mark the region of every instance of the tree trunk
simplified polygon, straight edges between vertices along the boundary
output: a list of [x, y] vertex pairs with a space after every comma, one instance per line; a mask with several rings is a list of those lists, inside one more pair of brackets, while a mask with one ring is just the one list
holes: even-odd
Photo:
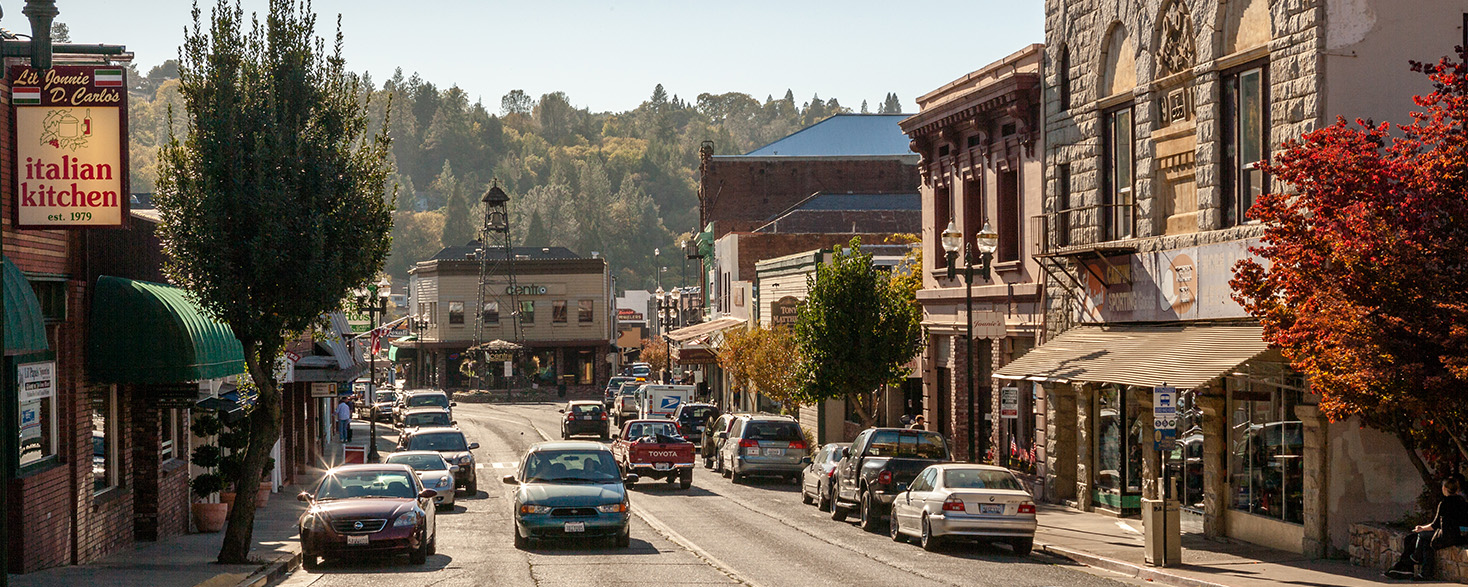
[[1425, 485], [1431, 487], [1436, 482], [1432, 473], [1422, 460], [1416, 451], [1415, 445], [1408, 432], [1402, 430], [1398, 430], [1395, 435], [1405, 450], [1410, 461], [1417, 470]]
[[280, 339], [265, 341], [242, 341], [247, 369], [258, 391], [254, 409], [249, 416], [250, 439], [240, 477], [234, 481], [240, 495], [230, 512], [223, 542], [217, 561], [222, 564], [245, 564], [250, 562], [249, 554], [253, 541], [253, 525], [257, 503], [249, 497], [248, 489], [257, 488], [270, 452], [280, 435], [282, 410], [280, 393], [273, 376], [273, 363], [282, 346]]
[[863, 429], [874, 427], [876, 419], [877, 404], [876, 393], [858, 392], [848, 394], [846, 400], [853, 403], [856, 407], [856, 412], [861, 421]]

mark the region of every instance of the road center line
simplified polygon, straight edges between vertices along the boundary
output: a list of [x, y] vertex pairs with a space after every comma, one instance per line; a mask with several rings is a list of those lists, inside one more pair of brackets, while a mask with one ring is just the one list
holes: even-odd
[[735, 581], [753, 587], [763, 587], [763, 585], [737, 572], [733, 568], [680, 534], [651, 514], [646, 512], [641, 508], [634, 506], [631, 513], [640, 519], [656, 532], [668, 540], [693, 554], [711, 567]]

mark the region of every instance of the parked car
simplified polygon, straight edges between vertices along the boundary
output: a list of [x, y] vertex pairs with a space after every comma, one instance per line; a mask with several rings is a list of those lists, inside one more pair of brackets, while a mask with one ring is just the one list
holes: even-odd
[[460, 468], [451, 464], [439, 453], [431, 451], [405, 451], [389, 454], [384, 463], [406, 465], [412, 468], [425, 488], [434, 490], [438, 494], [432, 499], [437, 507], [452, 507], [455, 501], [455, 474]]
[[803, 504], [817, 503], [819, 511], [829, 511], [832, 500], [833, 490], [831, 482], [838, 462], [843, 458], [850, 447], [850, 443], [828, 443], [813, 455], [811, 462], [801, 473], [801, 491]]
[[644, 419], [659, 418], [673, 420], [679, 406], [691, 400], [695, 392], [695, 386], [688, 385], [646, 384], [637, 390], [638, 417]]
[[456, 402], [452, 402], [446, 392], [439, 390], [416, 390], [406, 392], [400, 396], [394, 407], [393, 419], [394, 425], [401, 426], [404, 416], [409, 409], [419, 407], [438, 407], [447, 409], [456, 406]]
[[983, 540], [1001, 540], [1010, 544], [1017, 555], [1024, 556], [1030, 554], [1037, 525], [1035, 505], [1023, 483], [1009, 470], [991, 465], [949, 463], [929, 466], [919, 473], [908, 490], [897, 495], [893, 503], [890, 533], [893, 539], [900, 541], [909, 536], [917, 537], [924, 550], [936, 550], [941, 542], [951, 537], [971, 537]]
[[873, 428], [861, 431], [853, 441], [848, 454], [839, 462], [833, 480], [836, 489], [831, 509], [832, 520], [844, 521], [852, 509], [858, 510], [862, 529], [874, 531], [878, 522], [886, 515], [896, 495], [906, 490], [917, 474], [929, 465], [950, 460], [948, 448], [942, 436], [935, 432], [896, 428]]
[[718, 455], [730, 429], [738, 414], [721, 414], [711, 427], [706, 430], [700, 442], [700, 454], [704, 461], [704, 467], [713, 469], [717, 472], [722, 472], [721, 468], [716, 466], [718, 462]]
[[373, 403], [369, 404], [367, 417], [371, 420], [380, 421], [391, 421], [392, 408], [396, 401], [399, 394], [395, 391], [383, 390], [379, 390]]
[[706, 427], [721, 414], [721, 410], [716, 405], [704, 403], [684, 403], [678, 409], [673, 418], [677, 424], [680, 434], [696, 445], [701, 445]]
[[645, 381], [650, 379], [652, 374], [652, 366], [648, 363], [635, 363], [631, 365], [629, 372], [633, 377], [641, 379]]
[[402, 428], [407, 429], [423, 427], [449, 427], [456, 426], [456, 421], [452, 419], [452, 415], [449, 408], [434, 406], [424, 406], [405, 409], [402, 418]]
[[604, 440], [608, 438], [609, 432], [607, 417], [602, 404], [595, 401], [572, 401], [557, 411], [565, 416], [561, 423], [561, 439], [567, 439], [573, 435], [594, 435]]
[[479, 443], [469, 443], [458, 428], [418, 428], [404, 431], [399, 436], [397, 451], [417, 451], [424, 450], [438, 452], [451, 464], [459, 466], [460, 470], [455, 479], [456, 487], [462, 487], [472, 496], [477, 494], [477, 474], [474, 457], [471, 451], [479, 449]]
[[641, 478], [665, 479], [669, 482], [679, 481], [682, 490], [691, 487], [694, 462], [694, 445], [678, 434], [674, 422], [661, 419], [640, 419], [628, 421], [613, 441], [612, 448], [617, 463], [624, 472], [639, 474]]
[[298, 498], [311, 506], [297, 521], [304, 567], [316, 569], [319, 559], [354, 556], [408, 555], [411, 563], [421, 566], [436, 549], [435, 490], [424, 488], [412, 469], [403, 464], [366, 464], [341, 466], [328, 471], [312, 491], [299, 494]]
[[736, 483], [750, 475], [783, 477], [793, 482], [799, 482], [800, 474], [807, 464], [808, 448], [803, 432], [794, 418], [787, 416], [755, 414], [738, 416], [725, 436], [723, 446], [719, 453], [721, 473]]
[[511, 504], [515, 548], [527, 549], [532, 539], [565, 537], [586, 538], [601, 537], [610, 538], [618, 548], [626, 548], [630, 545], [629, 497], [625, 486], [639, 480], [636, 474], [621, 475], [610, 449], [604, 445], [585, 441], [561, 441], [536, 444], [529, 449], [515, 474], [505, 476], [502, 481], [513, 489]]
[[637, 378], [630, 376], [614, 376], [609, 379], [604, 391], [603, 402], [604, 409], [610, 412], [613, 407], [613, 402], [621, 385], [627, 382], [633, 382]]

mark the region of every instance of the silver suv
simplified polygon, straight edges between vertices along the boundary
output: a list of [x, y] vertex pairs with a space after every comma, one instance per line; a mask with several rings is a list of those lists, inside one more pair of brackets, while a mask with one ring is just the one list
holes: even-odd
[[717, 456], [719, 468], [725, 477], [729, 477], [736, 483], [748, 475], [771, 476], [783, 477], [797, 483], [804, 468], [809, 463], [808, 458], [809, 449], [801, 427], [795, 419], [788, 416], [758, 414], [738, 416], [728, 431], [715, 433], [724, 436], [722, 446]]

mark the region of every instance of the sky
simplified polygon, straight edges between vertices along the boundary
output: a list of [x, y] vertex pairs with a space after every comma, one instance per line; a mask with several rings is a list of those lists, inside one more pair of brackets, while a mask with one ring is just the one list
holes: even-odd
[[[331, 38], [340, 13], [349, 69], [368, 72], [379, 86], [399, 67], [443, 88], [456, 85], [497, 113], [501, 96], [517, 88], [534, 97], [554, 91], [565, 92], [573, 104], [597, 112], [630, 110], [646, 100], [659, 82], [670, 92], [692, 103], [699, 93], [745, 92], [761, 100], [793, 90], [797, 103], [806, 103], [814, 93], [857, 111], [865, 99], [874, 112], [889, 91], [897, 93], [905, 112], [916, 112], [916, 97], [1043, 39], [1043, 3], [1039, 0], [845, 0], [830, 2], [748, 0], [722, 1], [583, 1], [315, 0], [319, 34]], [[187, 0], [57, 0], [58, 20], [69, 25], [73, 42], [127, 45], [140, 72], [176, 55], [193, 5]], [[17, 1], [7, 3], [1, 27], [20, 33], [30, 33]], [[246, 12], [267, 10], [267, 0], [242, 0]], [[207, 16], [213, 0], [200, 3]]]

